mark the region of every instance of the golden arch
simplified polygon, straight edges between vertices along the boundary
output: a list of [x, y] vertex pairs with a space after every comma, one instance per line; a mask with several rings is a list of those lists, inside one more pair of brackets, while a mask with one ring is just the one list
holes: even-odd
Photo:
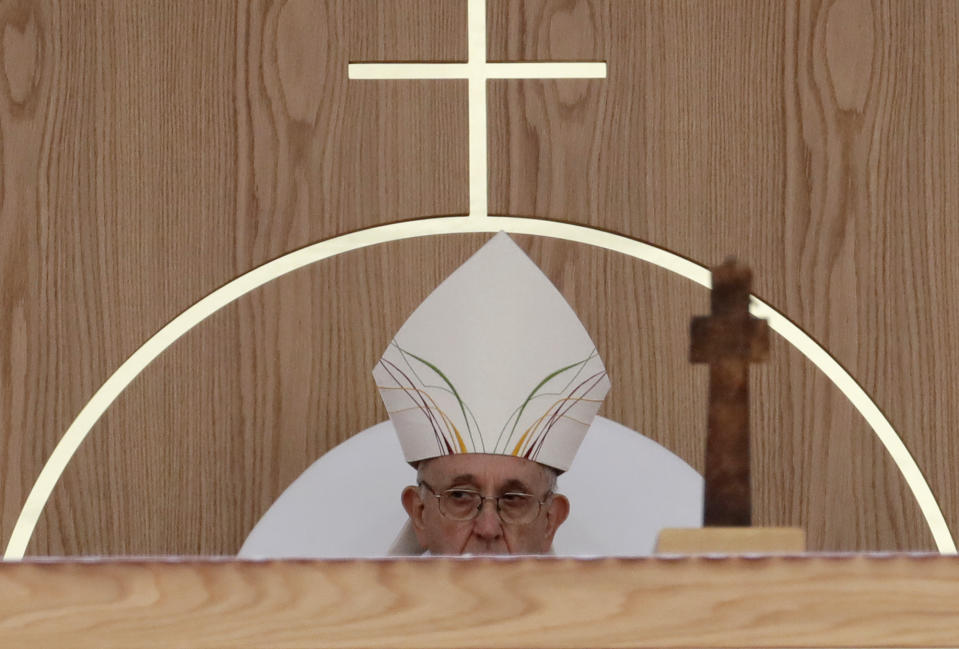
[[[287, 273], [324, 259], [380, 243], [431, 235], [506, 231], [510, 233], [552, 237], [596, 246], [646, 261], [678, 274], [706, 287], [711, 286], [708, 268], [663, 249], [628, 237], [585, 226], [524, 217], [490, 216], [478, 217], [456, 216], [431, 218], [377, 226], [325, 240], [286, 254], [251, 270], [212, 292], [181, 313], [150, 338], [115, 371], [82, 409], [63, 435], [38, 476], [19, 515], [4, 554], [5, 561], [22, 559], [41, 513], [62, 473], [96, 422], [119, 395], [149, 364], [178, 339], [215, 312], [249, 292]], [[860, 413], [872, 428], [899, 469], [922, 513], [941, 553], [956, 554], [956, 547], [941, 510], [921, 471], [896, 431], [865, 391], [841, 365], [807, 334], [771, 306], [753, 297], [750, 308], [752, 315], [769, 319], [769, 326], [794, 346], [828, 377]]]

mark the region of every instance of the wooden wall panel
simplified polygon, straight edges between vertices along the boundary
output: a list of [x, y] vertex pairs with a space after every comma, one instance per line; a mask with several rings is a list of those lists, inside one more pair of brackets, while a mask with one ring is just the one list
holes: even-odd
[[[379, 223], [467, 211], [466, 82], [347, 81], [348, 61], [464, 60], [466, 3], [437, 0], [366, 2], [123, 3], [118, 0], [90, 4], [0, 2], [0, 542], [5, 544], [27, 491], [64, 429], [105, 378], [154, 331], [211, 290], [252, 267], [317, 240]], [[959, 480], [949, 464], [955, 449], [957, 352], [955, 270], [948, 257], [959, 238], [959, 5], [951, 2], [700, 0], [682, 2], [488, 1], [490, 60], [607, 60], [608, 79], [584, 81], [495, 81], [489, 82], [490, 212], [577, 222], [637, 237], [709, 265], [734, 252], [756, 268], [756, 291], [826, 346], [874, 397], [920, 462], [955, 534], [959, 529]], [[395, 330], [429, 290], [485, 239], [476, 235], [391, 243], [323, 262], [264, 286], [202, 324], [150, 366], [98, 423], [59, 484], [30, 547], [30, 553], [231, 553], [273, 499], [320, 453], [384, 416], [368, 371]], [[930, 549], [933, 542], [906, 487], [873, 433], [837, 390], [792, 348], [776, 338], [773, 361], [753, 373], [757, 522], [805, 525], [812, 549]], [[707, 309], [706, 292], [661, 269], [575, 244], [519, 238], [581, 314], [608, 362], [614, 385], [603, 414], [643, 431], [701, 469], [705, 370], [686, 364], [686, 321]]]
[[[490, 213], [528, 215], [588, 224], [649, 241], [706, 264], [719, 263], [729, 253], [748, 259], [761, 283], [781, 282], [782, 263], [771, 256], [782, 244], [784, 150], [783, 79], [784, 3], [749, 0], [730, 2], [575, 2], [490, 0], [490, 58], [496, 60], [606, 60], [609, 67], [606, 80], [492, 81], [490, 89]], [[774, 299], [783, 293], [783, 286], [761, 285], [762, 293]]]
[[466, 4], [431, 0], [404, 0], [400, 2], [318, 2], [299, 0], [289, 2], [254, 2], [241, 4], [237, 37], [237, 162], [238, 194], [236, 255], [244, 268], [258, 265], [283, 253], [335, 235], [386, 222], [468, 212], [467, 123], [467, 81], [348, 81], [348, 62], [409, 60], [454, 61], [466, 59]]
[[[956, 3], [888, 2], [534, 2], [516, 3], [490, 2], [490, 58], [498, 60], [607, 60], [609, 78], [599, 81], [504, 81], [491, 84], [491, 213], [545, 217], [594, 225], [646, 240], [708, 265], [734, 253], [752, 265], [757, 275], [755, 291], [820, 341], [870, 392], [915, 454], [957, 533], [957, 477], [941, 460], [957, 455], [953, 431], [959, 411], [937, 395], [953, 393], [957, 377], [940, 364], [957, 365], [959, 351], [946, 326], [959, 312], [948, 256], [953, 245], [959, 166], [956, 155], [958, 49]], [[805, 434], [825, 437], [799, 454], [815, 473], [815, 467], [853, 450], [860, 434], [871, 434], [830, 385], [790, 370], [767, 386], [790, 391], [791, 416]], [[811, 535], [826, 547], [880, 547], [927, 538], [922, 522], [897, 508], [889, 520], [906, 520], [906, 535], [890, 526], [872, 539]], [[869, 484], [868, 474], [884, 475], [887, 462], [866, 452], [856, 460], [862, 484]], [[886, 489], [894, 504], [911, 499], [899, 486]], [[770, 425], [785, 413], [769, 411]]]
[[[124, 3], [80, 5], [73, 3], [6, 2], [0, 8], [4, 76], [7, 89], [0, 105], [4, 194], [0, 211], [2, 278], [0, 394], [4, 466], [2, 534], [5, 543], [24, 498], [44, 462], [74, 416], [111, 372], [164, 322], [236, 272], [232, 254], [209, 254], [210, 241], [231, 241], [235, 208], [235, 125], [232, 118], [234, 16], [221, 4]], [[205, 29], [205, 38], [197, 38], [197, 25]]]
[[[918, 460], [942, 506], [955, 538], [959, 529], [959, 476], [951, 459], [959, 456], [955, 431], [959, 425], [959, 404], [949, 396], [959, 391], [959, 339], [952, 323], [959, 314], [958, 270], [951, 258], [959, 240], [959, 93], [959, 3], [877, 3], [862, 19], [872, 18], [874, 37], [869, 83], [863, 82], [861, 110], [850, 104], [855, 96], [835, 81], [843, 72], [842, 50], [830, 51], [830, 32], [821, 19], [811, 37], [826, 41], [825, 61], [802, 75], [813, 100], [799, 110], [820, 187], [822, 193], [812, 196], [810, 214], [822, 213], [821, 221], [797, 219], [790, 225], [792, 239], [803, 233], [807, 242], [790, 266], [803, 280], [802, 301], [793, 298], [790, 308], [801, 315], [875, 397]], [[842, 249], [829, 276], [814, 270], [825, 251]], [[830, 228], [838, 234], [829, 248], [809, 234]], [[850, 31], [849, 22], [861, 16], [839, 16], [839, 35]], [[792, 174], [800, 184], [807, 183], [795, 162]], [[845, 219], [827, 218], [845, 214]]]
[[[944, 375], [937, 365], [959, 361], [959, 347], [940, 337], [950, 336], [948, 323], [959, 311], [959, 295], [943, 287], [954, 279], [955, 270], [939, 262], [958, 241], [948, 235], [958, 207], [959, 160], [954, 147], [959, 120], [959, 109], [941, 93], [955, 94], [959, 69], [959, 7], [954, 3], [880, 2], [870, 3], [801, 4], [786, 15], [787, 132], [785, 280], [790, 289], [784, 299], [785, 310], [829, 349], [875, 398], [918, 461], [941, 505], [955, 537], [959, 520], [955, 471], [943, 466], [942, 459], [959, 453], [953, 431], [959, 416], [955, 404], [940, 395], [955, 392], [957, 374]], [[835, 431], [838, 422], [825, 421]]]
[[[467, 211], [465, 82], [376, 84], [345, 83], [347, 60], [423, 56], [454, 60], [465, 56], [465, 35], [450, 27], [465, 21], [465, 5], [425, 0], [388, 3], [228, 3], [102, 2], [89, 4], [13, 1], [0, 3], [2, 45], [0, 129], [3, 181], [0, 196], [0, 313], [0, 464], [2, 471], [0, 538], [5, 545], [26, 494], [56, 443], [76, 414], [114, 369], [163, 324], [210, 291], [254, 265], [311, 241], [380, 221]], [[64, 552], [85, 529], [70, 505], [53, 504], [54, 517], [62, 516], [65, 539], [38, 542], [45, 552]], [[136, 426], [168, 408], [159, 392], [132, 410], [120, 429]], [[229, 355], [218, 333], [201, 345]], [[328, 40], [318, 44], [310, 27], [323, 26]]]

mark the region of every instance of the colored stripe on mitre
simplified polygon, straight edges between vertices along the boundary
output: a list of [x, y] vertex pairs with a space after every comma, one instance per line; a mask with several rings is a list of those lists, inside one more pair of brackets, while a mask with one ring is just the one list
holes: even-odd
[[586, 358], [553, 371], [535, 386], [527, 397], [514, 412], [504, 427], [497, 445], [498, 452], [534, 460], [561, 470], [567, 469], [610, 387], [609, 378], [595, 348]]
[[447, 454], [479, 452], [474, 441], [477, 437], [476, 424], [454, 385], [440, 368], [423, 357], [405, 350], [394, 341], [374, 370], [374, 374], [381, 396], [400, 439], [406, 458], [410, 461]]

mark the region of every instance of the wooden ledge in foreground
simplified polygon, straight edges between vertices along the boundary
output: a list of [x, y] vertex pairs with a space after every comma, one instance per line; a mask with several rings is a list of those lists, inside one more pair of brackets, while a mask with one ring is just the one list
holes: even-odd
[[208, 560], [31, 561], [0, 564], [0, 647], [193, 648], [220, 647], [441, 647], [446, 649], [483, 647], [941, 647], [959, 644], [959, 557], [934, 555], [806, 555], [798, 556], [689, 557], [620, 559], [514, 558], [241, 562]]

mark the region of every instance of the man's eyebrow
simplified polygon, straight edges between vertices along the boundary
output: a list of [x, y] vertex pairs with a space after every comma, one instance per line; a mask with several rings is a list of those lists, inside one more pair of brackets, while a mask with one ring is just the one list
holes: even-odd
[[531, 489], [527, 484], [516, 478], [509, 480], [502, 485], [501, 490], [503, 492], [519, 492], [530, 493]]
[[475, 476], [471, 474], [460, 474], [455, 477], [450, 481], [449, 485], [454, 485], [469, 484], [476, 485], [477, 483]]

